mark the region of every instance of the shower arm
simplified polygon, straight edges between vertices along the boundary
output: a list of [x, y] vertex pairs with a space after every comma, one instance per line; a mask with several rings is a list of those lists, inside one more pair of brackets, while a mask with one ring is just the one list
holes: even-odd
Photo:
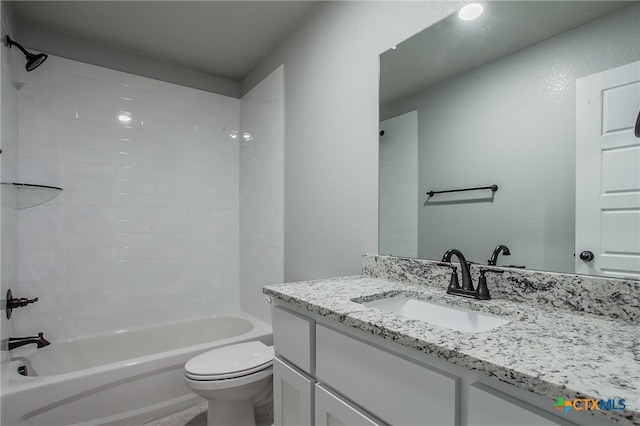
[[30, 52], [29, 52], [18, 43], [14, 41], [7, 35], [6, 37], [5, 35], [5, 43], [7, 47], [15, 46], [19, 48], [25, 55], [34, 55]]

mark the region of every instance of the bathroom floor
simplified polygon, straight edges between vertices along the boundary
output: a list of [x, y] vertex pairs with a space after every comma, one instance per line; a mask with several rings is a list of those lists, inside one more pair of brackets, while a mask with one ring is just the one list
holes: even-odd
[[[178, 412], [153, 420], [144, 422], [136, 426], [207, 426], [207, 402], [202, 402], [198, 404]], [[272, 418], [261, 422], [257, 422], [259, 426], [273, 426]]]
[[207, 402], [203, 402], [180, 411], [151, 421], [144, 422], [138, 426], [207, 426], [207, 417], [206, 413], [207, 409]]

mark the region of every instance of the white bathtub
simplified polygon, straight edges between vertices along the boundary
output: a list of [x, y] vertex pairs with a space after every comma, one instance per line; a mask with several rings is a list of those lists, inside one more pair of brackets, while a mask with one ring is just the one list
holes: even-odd
[[[184, 384], [184, 365], [190, 358], [213, 348], [251, 340], [259, 340], [268, 345], [272, 344], [272, 326], [244, 313], [232, 313], [217, 316], [107, 333], [103, 333], [54, 343], [42, 349], [19, 348], [12, 351], [12, 361], [7, 385], [3, 390], [2, 408], [7, 426], [22, 425], [130, 425], [165, 415], [204, 400], [189, 391]], [[29, 376], [17, 374], [17, 367], [26, 364]]]

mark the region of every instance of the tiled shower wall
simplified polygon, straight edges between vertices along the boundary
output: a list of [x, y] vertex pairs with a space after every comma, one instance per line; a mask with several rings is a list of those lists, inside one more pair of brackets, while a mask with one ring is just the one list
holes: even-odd
[[242, 310], [250, 313], [267, 322], [271, 322], [269, 305], [264, 300], [261, 289], [263, 285], [284, 282], [283, 264], [284, 260], [284, 73], [282, 65], [244, 96], [241, 101], [241, 125], [242, 131], [240, 147], [240, 301]]
[[44, 65], [31, 73], [21, 72], [19, 86], [19, 178], [22, 182], [63, 187], [62, 193], [51, 202], [19, 211], [20, 274], [19, 297], [40, 297], [37, 303], [14, 313], [18, 333], [27, 335], [43, 330], [53, 340], [66, 337], [209, 314], [237, 308], [239, 296], [238, 138], [239, 100], [52, 56]]
[[[2, 153], [0, 157], [2, 182], [11, 182], [16, 180], [18, 176], [18, 124], [17, 109], [18, 99], [16, 87], [14, 83], [17, 73], [17, 66], [23, 59], [22, 53], [13, 49], [7, 49], [2, 46], [0, 53], [1, 66], [0, 71], [0, 98], [2, 99], [0, 128], [1, 132], [1, 145]], [[0, 198], [2, 206], [0, 210], [1, 222], [0, 245], [1, 261], [0, 266], [1, 294], [0, 298], [4, 300], [7, 290], [18, 284], [18, 266], [19, 262], [18, 241], [18, 211], [8, 206], [7, 199], [12, 195], [5, 184], [0, 189]], [[5, 317], [4, 305], [0, 314], [1, 332], [2, 340], [13, 335], [14, 329], [11, 322]], [[14, 35], [10, 17], [6, 13], [5, 9], [6, 5], [4, 3], [0, 5], [0, 12], [2, 24], [2, 34]], [[3, 378], [8, 363], [9, 355], [7, 351], [1, 350], [1, 361], [0, 374]]]

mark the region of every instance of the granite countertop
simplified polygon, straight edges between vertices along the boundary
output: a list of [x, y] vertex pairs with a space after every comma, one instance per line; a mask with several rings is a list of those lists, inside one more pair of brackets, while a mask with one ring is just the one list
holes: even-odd
[[[400, 345], [408, 347], [465, 368], [555, 400], [561, 395], [568, 400], [583, 398], [625, 400], [626, 410], [602, 410], [596, 413], [620, 424], [640, 424], [640, 331], [637, 324], [596, 315], [553, 308], [547, 306], [499, 299], [480, 301], [447, 295], [445, 289], [417, 284], [395, 282], [364, 276], [353, 276], [321, 280], [265, 286], [263, 293], [302, 309], [359, 329]], [[494, 330], [480, 333], [464, 333], [414, 320], [357, 303], [395, 295], [405, 295], [417, 298], [509, 317], [511, 322]]]

